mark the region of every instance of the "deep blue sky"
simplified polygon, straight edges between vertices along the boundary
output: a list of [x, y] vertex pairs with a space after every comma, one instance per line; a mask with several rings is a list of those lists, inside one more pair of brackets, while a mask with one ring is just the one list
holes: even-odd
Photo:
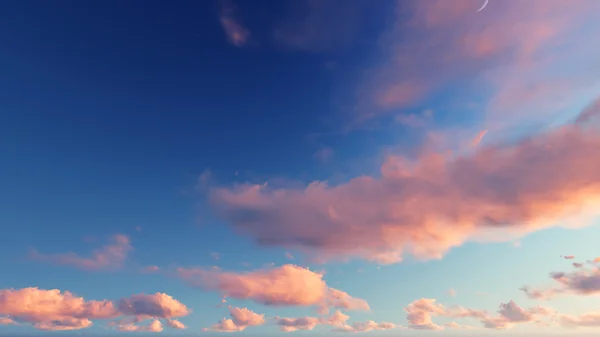
[[[550, 219], [550, 225], [529, 228], [512, 196], [495, 195], [495, 206], [507, 210], [482, 219], [504, 216], [514, 227], [492, 240], [473, 230], [450, 236], [465, 223], [458, 220], [459, 204], [436, 221], [448, 226], [434, 229], [434, 236], [455, 238], [433, 246], [448, 248], [432, 260], [430, 243], [424, 243], [416, 218], [395, 214], [415, 200], [421, 201], [408, 209], [422, 215], [444, 213], [426, 199], [445, 195], [452, 203], [475, 196], [469, 185], [435, 180], [445, 173], [431, 173], [427, 153], [465, 155], [456, 167], [476, 166], [480, 146], [517, 146], [521, 137], [534, 137], [570, 121], [600, 93], [598, 51], [580, 36], [592, 36], [598, 29], [589, 14], [598, 6], [592, 1], [580, 0], [582, 10], [570, 9], [564, 21], [529, 4], [521, 13], [507, 3], [476, 12], [478, 1], [462, 0], [451, 5], [435, 0], [397, 2], [356, 0], [240, 1], [10, 1], [0, 2], [0, 271], [0, 289], [35, 287], [70, 291], [88, 300], [117, 299], [136, 294], [168, 293], [194, 311], [181, 319], [189, 329], [167, 333], [213, 334], [201, 331], [228, 314], [226, 307], [217, 308], [223, 289], [198, 289], [186, 285], [176, 268], [219, 268], [236, 272], [294, 264], [325, 272], [327, 284], [369, 302], [371, 312], [348, 312], [351, 323], [372, 320], [410, 327], [403, 308], [422, 297], [495, 313], [499, 304], [514, 300], [526, 309], [542, 303], [517, 290], [524, 284], [549, 284], [548, 272], [573, 267], [558, 256], [574, 254], [579, 262], [594, 259], [598, 226], [577, 230], [561, 229], [563, 218], [540, 207], [531, 219]], [[496, 187], [532, 204], [559, 189], [573, 205], [597, 196], [568, 188], [572, 177], [598, 188], [598, 175], [562, 169], [565, 179], [544, 180], [549, 169], [530, 178], [549, 188], [498, 185], [498, 181], [520, 182], [510, 174], [529, 174], [526, 168], [538, 163], [532, 155], [530, 162], [502, 157], [507, 173], [473, 171], [473, 186]], [[128, 237], [133, 248], [122, 261], [83, 270], [63, 255], [89, 257], [119, 233]], [[267, 317], [320, 317], [312, 308], [273, 306], [240, 296], [228, 304], [247, 308]], [[385, 166], [399, 156], [413, 161], [430, 185], [405, 185], [388, 174]], [[597, 308], [590, 297], [561, 297], [550, 304], [562, 315], [580, 315]], [[19, 324], [0, 325], [0, 335], [44, 333], [31, 327], [34, 322], [4, 309], [0, 294], [0, 318], [9, 317]], [[225, 18], [249, 34], [238, 43], [227, 37]], [[314, 194], [307, 184], [317, 180], [347, 189]], [[376, 252], [386, 244], [386, 253], [402, 251], [405, 262], [385, 263]], [[86, 333], [121, 334], [100, 319]], [[270, 322], [240, 333], [280, 334]], [[390, 221], [417, 231], [398, 235], [384, 229]], [[373, 188], [350, 180], [366, 174], [381, 183]], [[367, 226], [362, 244], [349, 237], [361, 226]], [[539, 327], [523, 323], [516, 332], [534, 335]], [[258, 195], [246, 195], [244, 190], [267, 183]], [[433, 320], [441, 326], [456, 319], [449, 314]], [[549, 10], [566, 11], [558, 1], [548, 1]], [[310, 334], [325, 333], [329, 327], [317, 326]], [[459, 323], [481, 327], [476, 318]], [[482, 193], [479, 209], [490, 206]], [[157, 266], [157, 273], [142, 272], [149, 266]], [[558, 42], [573, 53], [556, 50]], [[322, 222], [324, 212], [334, 220]]]

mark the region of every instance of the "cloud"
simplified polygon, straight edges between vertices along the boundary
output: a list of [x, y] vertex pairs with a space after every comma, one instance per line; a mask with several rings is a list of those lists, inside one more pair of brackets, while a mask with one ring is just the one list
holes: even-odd
[[[570, 105], [578, 103], [597, 88], [600, 69], [595, 61], [600, 57], [600, 48], [589, 44], [588, 34], [600, 34], [600, 26], [594, 15], [600, 8], [600, 4], [593, 0], [577, 0], [573, 2], [558, 0], [545, 1], [542, 9], [536, 1], [494, 3], [494, 10], [478, 13], [473, 12], [482, 4], [480, 0], [457, 0], [449, 4], [446, 0], [410, 1], [397, 1], [396, 20], [380, 38], [381, 53], [384, 60], [360, 87], [359, 110], [363, 119], [396, 112], [398, 108], [417, 108], [429, 99], [437, 99], [451, 89], [454, 94], [457, 83], [465, 90], [452, 95], [457, 101], [481, 97], [488, 101], [477, 109], [484, 128], [504, 128], [518, 124], [536, 123], [546, 125], [562, 116]], [[447, 106], [454, 103], [447, 99], [442, 103]], [[466, 89], [469, 96], [462, 96]]]
[[[525, 310], [519, 306], [513, 301], [506, 303], [501, 303], [496, 315], [492, 315], [482, 310], [474, 310], [458, 306], [452, 307], [447, 307], [439, 303], [434, 299], [429, 299], [424, 298], [411, 302], [405, 309], [410, 328], [416, 330], [443, 330], [445, 326], [440, 326], [432, 321], [433, 316], [439, 316], [451, 318], [470, 318], [479, 320], [485, 328], [492, 329], [502, 330], [510, 328], [516, 324], [523, 323], [534, 322], [538, 319], [545, 317], [554, 312], [551, 309], [543, 307], [536, 307]], [[445, 327], [460, 328], [455, 323]]]
[[551, 279], [555, 281], [559, 285], [543, 288], [536, 288], [529, 286], [525, 286], [520, 289], [528, 296], [533, 299], [541, 299], [545, 300], [550, 299], [559, 295], [568, 294], [572, 294], [584, 296], [600, 295], [600, 269], [596, 267], [589, 269], [581, 265], [576, 271], [568, 273], [562, 272], [554, 272], [550, 273]]
[[124, 298], [118, 301], [118, 309], [123, 315], [159, 318], [169, 318], [180, 317], [188, 315], [190, 312], [189, 308], [169, 295], [162, 293], [157, 293], [149, 295], [141, 294], [137, 295], [133, 295], [127, 298]]
[[462, 325], [455, 322], [451, 322], [444, 325], [445, 328], [463, 330], [468, 330], [475, 329], [475, 328], [469, 325]]
[[7, 317], [0, 317], [0, 325], [8, 325], [15, 324], [15, 323], [11, 318]]
[[[389, 156], [381, 166], [381, 177], [361, 176], [336, 186], [329, 186], [326, 182], [316, 181], [303, 188], [272, 188], [268, 186], [247, 184], [211, 189], [211, 201], [216, 211], [239, 233], [250, 237], [263, 246], [298, 249], [321, 260], [360, 258], [386, 264], [400, 262], [406, 253], [423, 260], [441, 258], [451, 249], [467, 242], [512, 241], [529, 233], [556, 226], [579, 227], [589, 224], [589, 218], [599, 213], [600, 189], [600, 171], [595, 169], [600, 163], [600, 135], [597, 120], [590, 119], [585, 123], [574, 122], [519, 141], [478, 147], [472, 154], [457, 155], [424, 151], [414, 160], [398, 156]], [[600, 112], [592, 107], [582, 113], [597, 117]]]
[[82, 297], [78, 297], [69, 292], [62, 292], [56, 289], [52, 290], [46, 290], [35, 288], [25, 288], [21, 289], [6, 289], [0, 290], [0, 315], [8, 315], [13, 321], [21, 323], [28, 323], [41, 330], [74, 330], [86, 328], [92, 325], [92, 319], [107, 319], [117, 317], [119, 313], [111, 301], [85, 301]]
[[[236, 18], [236, 8], [231, 1], [222, 1], [221, 12], [219, 18], [222, 27], [229, 42], [233, 45], [237, 47], [241, 47], [245, 45], [250, 37], [250, 32], [240, 23], [239, 18]], [[206, 172], [211, 173], [208, 171], [204, 171]]]
[[239, 308], [230, 306], [229, 310], [231, 318], [224, 318], [218, 323], [207, 329], [203, 329], [206, 331], [227, 332], [232, 332], [243, 331], [248, 327], [264, 325], [265, 319], [263, 314], [258, 314], [246, 308]]
[[279, 267], [261, 269], [245, 273], [229, 272], [218, 270], [207, 270], [198, 268], [186, 269], [181, 267], [178, 271], [179, 276], [192, 285], [206, 289], [218, 291], [224, 296], [240, 299], [249, 299], [261, 304], [275, 306], [316, 306], [320, 308], [332, 307], [346, 309], [369, 310], [368, 303], [361, 299], [354, 298], [342, 291], [328, 287], [323, 279], [323, 274], [317, 273], [305, 268], [290, 264]]
[[106, 270], [113, 270], [122, 267], [127, 258], [129, 252], [133, 249], [127, 236], [121, 234], [117, 234], [111, 238], [111, 243], [93, 251], [90, 257], [86, 257], [80, 256], [74, 253], [43, 254], [33, 250], [29, 253], [32, 259], [63, 265], [72, 266], [78, 268], [91, 271]]
[[394, 323], [385, 322], [377, 323], [374, 321], [370, 320], [363, 322], [356, 322], [350, 325], [345, 325], [333, 331], [348, 332], [366, 332], [374, 330], [388, 330], [398, 328]]
[[290, 318], [280, 317], [275, 317], [276, 326], [277, 324], [281, 331], [287, 332], [291, 332], [301, 330], [313, 330], [320, 322], [319, 318], [311, 317]]
[[563, 258], [567, 260], [571, 260], [575, 259], [575, 256], [571, 255], [567, 255], [569, 256], [563, 256]]
[[121, 321], [110, 323], [118, 329], [124, 329], [128, 331], [154, 331], [159, 327], [156, 323], [152, 323], [147, 327], [140, 327], [133, 324], [149, 319], [167, 318], [185, 316], [190, 312], [187, 307], [168, 295], [159, 293], [152, 295], [135, 295], [115, 301], [106, 300], [98, 301], [92, 300], [88, 301], [67, 291], [62, 292], [57, 289], [47, 290], [36, 288], [24, 288], [20, 289], [6, 289], [0, 290], [0, 315], [8, 316], [12, 322], [32, 324], [38, 330], [77, 330], [92, 327], [92, 320], [104, 320], [122, 317]]
[[590, 327], [600, 327], [600, 312], [590, 312], [592, 313], [587, 313], [579, 316], [575, 315], [559, 315], [558, 318], [560, 323], [564, 326], [569, 328]]
[[176, 329], [186, 329], [187, 327], [180, 321], [176, 319], [167, 319], [166, 322], [169, 327]]
[[115, 329], [119, 331], [126, 332], [163, 332], [163, 325], [158, 319], [154, 319], [147, 325], [143, 326], [132, 324], [114, 325]]
[[448, 291], [448, 295], [452, 297], [456, 297], [457, 293], [456, 295], [456, 290], [452, 288], [451, 287]]

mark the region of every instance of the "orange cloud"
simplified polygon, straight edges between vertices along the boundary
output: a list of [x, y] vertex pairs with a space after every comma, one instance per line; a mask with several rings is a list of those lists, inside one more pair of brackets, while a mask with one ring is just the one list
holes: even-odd
[[203, 330], [205, 331], [228, 332], [244, 331], [247, 327], [264, 325], [265, 321], [264, 315], [256, 313], [246, 308], [238, 308], [229, 306], [229, 310], [231, 318], [232, 319], [224, 318], [216, 324], [211, 327]]
[[159, 293], [152, 295], [134, 295], [115, 302], [107, 300], [97, 301], [88, 301], [67, 291], [63, 292], [57, 289], [49, 290], [34, 288], [25, 288], [21, 289], [8, 289], [0, 290], [0, 315], [7, 315], [12, 322], [32, 324], [36, 329], [45, 330], [76, 330], [90, 327], [93, 320], [102, 320], [126, 317], [119, 322], [111, 323], [118, 329], [124, 329], [128, 331], [155, 331], [159, 326], [155, 323], [151, 323], [149, 327], [139, 327], [132, 324], [147, 319], [167, 318], [185, 316], [190, 312], [187, 307], [168, 295]]
[[219, 291], [224, 296], [240, 299], [249, 299], [265, 305], [280, 306], [317, 306], [321, 308], [334, 307], [338, 308], [368, 310], [368, 303], [361, 299], [354, 298], [342, 291], [328, 287], [323, 279], [323, 275], [295, 265], [287, 264], [280, 267], [262, 269], [246, 273], [226, 272], [218, 270], [192, 269], [179, 268], [178, 275], [194, 286], [198, 286], [206, 289]]
[[92, 252], [91, 256], [87, 257], [83, 257], [73, 253], [47, 254], [42, 254], [34, 250], [30, 251], [30, 255], [34, 260], [44, 261], [56, 264], [71, 266], [87, 270], [113, 270], [121, 267], [126, 260], [129, 252], [133, 249], [127, 236], [122, 234], [118, 234], [110, 238], [112, 242]]
[[[303, 189], [291, 188], [277, 189], [262, 185], [239, 185], [232, 188], [214, 188], [211, 193], [211, 200], [218, 213], [240, 233], [249, 236], [262, 245], [299, 249], [322, 260], [356, 257], [387, 264], [401, 261], [406, 253], [421, 259], [440, 259], [451, 249], [470, 241], [512, 241], [529, 233], [554, 226], [582, 226], [588, 224], [585, 215], [596, 215], [600, 209], [600, 171], [595, 169], [600, 165], [600, 132], [595, 118], [583, 122], [575, 122], [514, 143], [491, 145], [477, 149], [470, 155], [454, 156], [426, 151], [415, 160], [390, 156], [381, 167], [381, 177], [361, 176], [334, 187], [316, 180]], [[597, 117], [600, 109], [591, 108], [581, 113]], [[568, 222], [575, 216], [579, 217], [577, 222]]]

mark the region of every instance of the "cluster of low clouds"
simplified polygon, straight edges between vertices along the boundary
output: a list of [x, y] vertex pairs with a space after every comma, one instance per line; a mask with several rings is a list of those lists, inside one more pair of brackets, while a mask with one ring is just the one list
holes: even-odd
[[[188, 307], [172, 297], [163, 293], [133, 295], [113, 301], [107, 300], [87, 300], [70, 292], [53, 289], [47, 290], [32, 287], [28, 288], [0, 290], [0, 324], [29, 324], [40, 330], [77, 330], [91, 327], [93, 320], [103, 320], [108, 321], [108, 326], [121, 331], [138, 331], [159, 332], [163, 330], [163, 323], [174, 329], [183, 329], [187, 327], [176, 318], [186, 316], [192, 312]], [[145, 321], [151, 321], [147, 324], [139, 324]]]
[[[238, 232], [262, 246], [276, 247], [301, 253], [315, 261], [342, 261], [360, 259], [383, 264], [399, 263], [408, 256], [422, 260], [441, 259], [451, 250], [470, 242], [512, 241], [547, 227], [585, 227], [600, 210], [600, 101], [596, 101], [569, 122], [520, 140], [483, 143], [483, 138], [499, 130], [493, 125], [477, 131], [466, 154], [426, 148], [415, 157], [391, 155], [384, 160], [378, 176], [360, 176], [332, 187], [326, 181], [314, 181], [301, 188], [275, 188], [265, 184], [245, 184], [233, 186], [208, 186], [210, 200], [217, 214]], [[498, 61], [511, 65], [530, 81], [516, 83], [512, 72], [485, 74], [498, 89], [492, 98], [484, 121], [499, 122], [498, 111], [521, 111], [514, 105], [524, 100], [534, 103], [569, 86], [567, 93], [587, 85], [596, 72], [563, 80], [563, 76], [536, 77], [548, 62], [532, 62], [557, 36], [562, 38], [598, 7], [599, 2], [580, 0], [575, 3], [551, 0], [541, 6], [531, 1], [524, 4], [499, 4], [496, 12], [470, 26], [465, 18], [473, 1], [430, 1], [411, 2], [412, 22], [397, 22], [392, 30], [415, 29], [428, 36], [431, 43], [424, 43], [422, 38], [390, 44], [395, 64], [372, 84], [372, 105], [380, 107], [382, 114], [426, 98], [429, 92], [462, 74], [472, 75]], [[458, 306], [447, 306], [431, 298], [416, 299], [404, 308], [407, 324], [374, 321], [350, 322], [349, 311], [371, 312], [369, 302], [328, 285], [323, 274], [291, 263], [243, 272], [198, 267], [177, 269], [174, 275], [192, 287], [263, 306], [313, 309], [315, 315], [300, 317], [270, 317], [247, 308], [227, 306], [228, 316], [204, 330], [219, 332], [237, 332], [269, 324], [286, 333], [326, 326], [337, 332], [361, 332], [396, 329], [431, 330], [488, 328], [502, 330], [521, 324], [573, 327], [600, 327], [600, 311], [568, 316], [548, 306], [521, 307], [512, 300], [500, 304], [495, 312]], [[135, 332], [160, 332], [165, 328], [186, 329], [181, 319], [193, 312], [188, 306], [164, 293], [134, 295], [115, 300], [87, 300], [65, 290], [30, 288], [0, 290], [0, 325], [30, 325], [39, 330], [75, 330], [88, 328], [96, 321], [103, 321], [108, 329]], [[561, 296], [592, 296], [600, 294], [600, 258], [578, 263], [575, 256], [562, 256], [572, 263], [573, 270], [551, 272], [548, 285], [525, 286], [521, 289], [528, 298], [542, 302]], [[38, 261], [71, 266], [90, 271], [113, 271], [123, 267], [134, 249], [128, 236], [118, 234], [86, 257], [73, 253], [49, 254], [32, 250], [29, 257]], [[233, 3], [223, 1], [219, 19], [230, 44], [245, 47], [252, 35], [243, 25]], [[310, 41], [309, 37], [323, 37], [320, 31], [300, 31], [295, 27], [281, 27], [277, 36], [300, 49], [319, 48], [330, 43]], [[432, 112], [398, 116], [395, 120], [410, 127], [422, 127], [432, 121]], [[145, 266], [139, 272], [156, 273], [163, 271], [157, 266]], [[333, 11], [328, 5], [313, 1], [313, 7], [326, 12]], [[317, 15], [309, 16], [310, 21], [328, 21]], [[589, 43], [576, 51], [589, 51]], [[461, 324], [465, 319], [477, 325]], [[435, 323], [438, 318], [451, 323]], [[464, 68], [473, 63], [478, 69]], [[513, 30], [505, 31], [507, 21]], [[322, 153], [323, 160], [332, 153]]]

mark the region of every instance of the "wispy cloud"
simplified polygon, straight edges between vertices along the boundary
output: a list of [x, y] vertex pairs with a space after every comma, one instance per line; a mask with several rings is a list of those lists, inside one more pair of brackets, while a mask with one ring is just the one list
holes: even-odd
[[237, 9], [233, 2], [222, 0], [221, 3], [221, 10], [219, 20], [227, 38], [229, 42], [233, 45], [237, 47], [243, 47], [248, 41], [250, 37], [250, 32], [242, 25], [238, 15], [237, 14]]
[[82, 269], [94, 271], [101, 270], [113, 270], [122, 267], [127, 258], [129, 252], [133, 249], [127, 236], [121, 234], [117, 234], [111, 238], [111, 242], [98, 249], [92, 251], [91, 255], [86, 257], [73, 253], [68, 253], [48, 254], [40, 253], [35, 250], [30, 250], [30, 257], [36, 260], [45, 261], [56, 264], [71, 266]]
[[[450, 3], [444, 0], [411, 0], [397, 2], [396, 22], [382, 36], [380, 42], [384, 59], [377, 70], [372, 72], [361, 86], [357, 119], [361, 121], [396, 112], [398, 108], [420, 108], [431, 98], [438, 98], [447, 90], [454, 90], [459, 82], [462, 90], [444, 101], [444, 105], [454, 104], [459, 106], [457, 118], [464, 118], [464, 114], [474, 114], [478, 122], [477, 128], [496, 131], [517, 125], [521, 127], [536, 125], [546, 127], [573, 114], [572, 108], [592, 98], [600, 92], [600, 69], [596, 61], [600, 56], [600, 47], [590, 42], [589, 37], [600, 33], [600, 23], [594, 18], [600, 7], [596, 0], [577, 0], [570, 2], [559, 0], [547, 0], [541, 7], [538, 1], [528, 0], [522, 2], [496, 1], [485, 11], [476, 12], [481, 0], [457, 0]], [[470, 106], [473, 97], [478, 97], [477, 113]]]

